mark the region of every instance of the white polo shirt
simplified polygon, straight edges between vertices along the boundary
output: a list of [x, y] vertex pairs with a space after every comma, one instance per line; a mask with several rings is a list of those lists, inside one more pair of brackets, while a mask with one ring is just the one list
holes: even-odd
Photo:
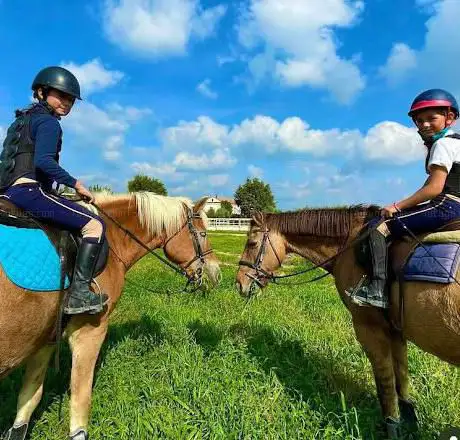
[[[448, 173], [450, 172], [453, 165], [456, 162], [460, 163], [460, 139], [451, 138], [447, 137], [443, 137], [436, 141], [433, 145], [430, 152], [430, 156], [428, 162], [428, 170], [431, 165], [436, 165], [445, 167]], [[447, 136], [456, 133], [451, 129], [449, 129], [445, 136]]]

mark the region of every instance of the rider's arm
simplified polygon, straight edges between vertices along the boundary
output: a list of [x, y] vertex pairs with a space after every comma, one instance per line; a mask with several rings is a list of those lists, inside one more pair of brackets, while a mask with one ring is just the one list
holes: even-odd
[[428, 162], [427, 167], [430, 174], [423, 187], [407, 198], [397, 203], [398, 209], [405, 209], [413, 207], [421, 203], [431, 200], [440, 194], [443, 190], [447, 176], [451, 169], [458, 153], [458, 143], [451, 139], [441, 138], [433, 145]]
[[59, 165], [56, 159], [58, 151], [58, 145], [61, 135], [61, 128], [58, 121], [53, 117], [43, 117], [38, 119], [32, 129], [35, 136], [35, 153], [34, 157], [35, 167], [48, 177], [60, 184], [63, 184], [70, 187], [74, 187], [77, 180], [73, 177], [64, 169]]
[[421, 188], [409, 197], [396, 203], [399, 209], [405, 209], [413, 207], [421, 203], [431, 200], [437, 196], [442, 192], [448, 173], [445, 167], [437, 165], [430, 165], [430, 175], [422, 188]]

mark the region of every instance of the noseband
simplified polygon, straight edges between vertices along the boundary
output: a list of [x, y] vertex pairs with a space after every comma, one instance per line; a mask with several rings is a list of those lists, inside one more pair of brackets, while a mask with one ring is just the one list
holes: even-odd
[[319, 268], [325, 269], [326, 273], [320, 275], [305, 281], [296, 283], [284, 284], [282, 285], [301, 285], [317, 281], [331, 274], [335, 260], [347, 250], [366, 238], [369, 234], [368, 230], [357, 239], [353, 239], [351, 243], [347, 244], [349, 237], [349, 232], [340, 248], [336, 254], [320, 263], [301, 271], [284, 275], [276, 275], [272, 272], [269, 272], [262, 268], [263, 259], [266, 252], [268, 242], [281, 267], [282, 262], [269, 236], [269, 230], [266, 226], [260, 248], [254, 263], [244, 260], [239, 261], [238, 265], [248, 267], [254, 270], [255, 274], [246, 272], [245, 275], [251, 279], [250, 292], [251, 295], [255, 293], [256, 285], [260, 288], [264, 287], [264, 280], [275, 283], [280, 279], [290, 278], [307, 273]]
[[[200, 242], [200, 237], [205, 240], [207, 236], [207, 231], [197, 231], [192, 220], [201, 218], [200, 214], [194, 212], [188, 208], [187, 213], [187, 219], [183, 226], [174, 234], [166, 240], [162, 248], [165, 252], [167, 244], [175, 237], [187, 226], [195, 249], [195, 255], [183, 268], [170, 262], [165, 258], [155, 252], [151, 249], [129, 230], [122, 225], [100, 207], [93, 203], [98, 210], [134, 241], [147, 251], [158, 259], [163, 263], [171, 268], [177, 273], [182, 275], [188, 279], [183, 290], [193, 292], [199, 289], [203, 282], [203, 267], [205, 263], [205, 257], [214, 251], [211, 248], [203, 252], [202, 246]], [[199, 267], [190, 275], [185, 271], [198, 260], [200, 261]], [[122, 263], [126, 266], [122, 259], [118, 257]], [[190, 290], [188, 286], [193, 286]]]
[[256, 283], [261, 289], [263, 286], [263, 280], [274, 281], [276, 278], [274, 274], [269, 272], [262, 268], [263, 260], [265, 256], [267, 244], [268, 243], [273, 251], [281, 267], [282, 262], [277, 253], [271, 241], [269, 236], [269, 232], [268, 228], [265, 228], [261, 245], [254, 263], [246, 260], [240, 260], [238, 264], [241, 266], [245, 266], [255, 270], [256, 274], [245, 273], [246, 276], [252, 280], [251, 289], [252, 291], [253, 283]]
[[[185, 288], [186, 291], [188, 287], [192, 283], [197, 289], [202, 285], [203, 279], [203, 268], [205, 264], [205, 257], [213, 252], [212, 247], [204, 252], [199, 238], [203, 241], [207, 239], [207, 231], [198, 231], [193, 223], [193, 219], [200, 219], [201, 217], [199, 213], [194, 213], [189, 208], [187, 215], [187, 220], [180, 230], [167, 239], [162, 248], [166, 254], [166, 248], [170, 241], [175, 237], [187, 226], [191, 237], [195, 253], [195, 256], [181, 269], [181, 273], [187, 277], [187, 282]], [[198, 268], [189, 276], [186, 271], [188, 268], [198, 260], [200, 263]]]

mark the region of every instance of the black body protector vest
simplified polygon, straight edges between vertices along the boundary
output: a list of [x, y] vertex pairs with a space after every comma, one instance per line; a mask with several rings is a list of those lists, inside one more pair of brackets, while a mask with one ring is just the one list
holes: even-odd
[[[460, 198], [460, 162], [454, 162], [450, 171], [446, 179], [442, 194], [449, 194]], [[428, 153], [425, 164], [427, 172], [429, 174], [428, 168], [428, 164], [431, 152], [432, 147], [428, 147]], [[460, 140], [460, 134], [456, 133], [450, 135], [444, 136], [447, 138], [452, 138]], [[460, 142], [459, 143], [459, 149], [460, 147]]]
[[16, 110], [15, 114], [16, 118], [14, 122], [8, 128], [6, 137], [3, 143], [3, 150], [0, 155], [0, 190], [5, 190], [19, 178], [31, 173], [35, 173], [34, 158], [35, 146], [31, 138], [31, 115], [35, 113], [47, 113], [52, 114], [52, 110], [41, 104], [36, 104], [24, 110]]

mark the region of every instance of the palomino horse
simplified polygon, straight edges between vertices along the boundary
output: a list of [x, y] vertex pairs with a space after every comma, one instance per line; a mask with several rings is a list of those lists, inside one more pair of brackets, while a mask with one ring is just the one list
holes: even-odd
[[[334, 276], [337, 289], [343, 302], [351, 313], [356, 336], [372, 365], [379, 400], [390, 438], [398, 438], [400, 422], [408, 422], [415, 430], [416, 418], [414, 409], [409, 399], [409, 388], [407, 349], [407, 340], [412, 341], [422, 349], [454, 365], [460, 365], [460, 287], [455, 284], [439, 284], [423, 282], [404, 282], [404, 304], [402, 321], [399, 312], [399, 283], [393, 282], [391, 288], [391, 307], [389, 316], [379, 309], [371, 307], [360, 307], [351, 302], [344, 290], [357, 286], [365, 271], [357, 264], [352, 243], [367, 220], [378, 212], [375, 207], [356, 206], [342, 209], [317, 209], [291, 213], [269, 214], [257, 214], [253, 218], [236, 280], [241, 294], [246, 297], [253, 295], [255, 285], [265, 287], [288, 253], [295, 253], [318, 265], [328, 260], [332, 263], [326, 267]], [[413, 243], [402, 242], [394, 245], [392, 255], [401, 262]], [[396, 330], [402, 322], [402, 331]]]
[[[72, 353], [70, 416], [70, 427], [71, 439], [86, 440], [91, 400], [93, 378], [96, 361], [108, 328], [109, 317], [121, 295], [126, 273], [136, 262], [151, 250], [162, 247], [168, 259], [183, 268], [190, 278], [203, 271], [212, 283], [216, 284], [221, 274], [216, 257], [212, 254], [206, 234], [206, 217], [202, 212], [202, 203], [197, 204], [193, 209], [188, 199], [158, 196], [151, 193], [134, 193], [129, 195], [98, 195], [96, 203], [112, 220], [102, 214], [107, 226], [106, 235], [110, 249], [106, 268], [96, 279], [98, 284], [110, 297], [108, 307], [100, 315], [79, 315], [72, 317], [65, 331], [69, 341]], [[54, 330], [59, 300], [59, 292], [42, 293], [31, 292], [16, 286], [0, 270], [0, 379], [22, 363], [26, 362], [26, 370], [18, 401], [18, 409], [14, 425], [7, 438], [21, 440], [25, 438], [28, 423], [42, 396], [45, 373], [55, 346], [48, 344]], [[197, 247], [205, 257], [197, 258]]]

